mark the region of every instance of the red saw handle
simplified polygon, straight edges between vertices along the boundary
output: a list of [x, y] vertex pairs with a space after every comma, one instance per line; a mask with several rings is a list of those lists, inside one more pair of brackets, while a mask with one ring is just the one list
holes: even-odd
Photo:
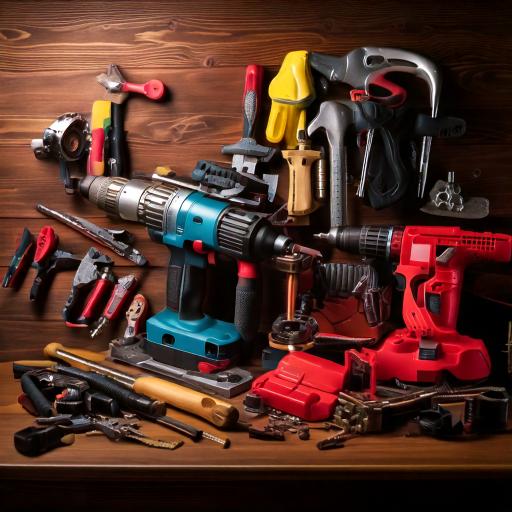
[[147, 97], [152, 100], [157, 100], [161, 99], [165, 91], [165, 87], [162, 81], [154, 79], [146, 82], [142, 84], [136, 84], [128, 82], [124, 82], [122, 85], [122, 92], [131, 92], [141, 94]]

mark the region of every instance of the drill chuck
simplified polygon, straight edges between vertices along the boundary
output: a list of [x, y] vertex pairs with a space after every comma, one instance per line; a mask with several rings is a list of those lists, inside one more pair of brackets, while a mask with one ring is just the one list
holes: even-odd
[[180, 189], [172, 185], [156, 184], [152, 182], [143, 180], [130, 180], [118, 177], [113, 178], [103, 177], [87, 176], [80, 183], [80, 193], [101, 209], [105, 211], [110, 215], [131, 221], [143, 223], [149, 228], [161, 232], [165, 229], [165, 213], [166, 207], [175, 197]]
[[368, 226], [334, 228], [325, 234], [320, 234], [315, 236], [326, 241], [340, 250], [369, 257], [390, 260], [395, 258], [399, 253], [399, 246], [401, 241], [401, 237], [403, 232], [401, 228], [393, 226], [378, 226], [366, 225]]

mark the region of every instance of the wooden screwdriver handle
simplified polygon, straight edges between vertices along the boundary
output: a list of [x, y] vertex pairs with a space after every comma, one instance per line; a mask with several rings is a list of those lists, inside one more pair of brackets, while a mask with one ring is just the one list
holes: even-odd
[[149, 376], [143, 376], [136, 378], [132, 389], [138, 393], [146, 395], [151, 398], [163, 401], [176, 408], [183, 410], [201, 417], [219, 428], [232, 428], [237, 424], [239, 413], [238, 409], [232, 405], [226, 402], [197, 391], [187, 388], [178, 384], [155, 377]]
[[[131, 382], [130, 386], [135, 392], [146, 395], [151, 398], [161, 400], [174, 407], [198, 416], [220, 428], [231, 428], [236, 425], [239, 415], [238, 409], [229, 403], [210, 396], [206, 394], [160, 378], [145, 375], [139, 376], [124, 374]], [[68, 348], [58, 343], [50, 343], [45, 347], [44, 352], [46, 356], [68, 362], [72, 366], [86, 370], [91, 370], [90, 363], [96, 366], [96, 371], [102, 373], [98, 366], [101, 367], [100, 363], [106, 359], [104, 354], [81, 349]], [[112, 368], [104, 366], [105, 374]], [[115, 370], [119, 374], [123, 374], [119, 370]], [[75, 356], [83, 361], [77, 361]]]

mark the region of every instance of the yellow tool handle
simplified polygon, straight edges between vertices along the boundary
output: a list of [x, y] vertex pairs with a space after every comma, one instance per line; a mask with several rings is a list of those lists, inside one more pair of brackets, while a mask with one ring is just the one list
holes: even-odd
[[138, 393], [146, 395], [151, 398], [163, 401], [177, 408], [199, 416], [211, 423], [220, 428], [230, 428], [235, 426], [238, 420], [239, 412], [237, 408], [226, 402], [202, 393], [156, 377], [146, 376], [137, 377], [133, 385], [133, 389]]
[[[50, 343], [44, 348], [45, 356], [63, 360], [74, 366], [88, 371], [92, 369], [110, 376], [112, 371], [116, 373], [113, 377], [126, 386], [129, 380], [130, 387], [136, 392], [165, 402], [170, 405], [200, 417], [220, 428], [230, 428], [235, 426], [238, 420], [239, 412], [237, 408], [227, 402], [218, 399], [201, 392], [193, 390], [157, 377], [147, 376], [135, 376], [97, 364], [105, 360], [105, 354], [79, 349], [65, 347], [58, 343]], [[78, 357], [82, 361], [76, 361]]]

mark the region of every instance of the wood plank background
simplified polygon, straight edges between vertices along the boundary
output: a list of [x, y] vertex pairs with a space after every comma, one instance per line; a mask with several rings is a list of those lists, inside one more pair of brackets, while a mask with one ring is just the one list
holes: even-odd
[[[65, 196], [58, 179], [56, 162], [35, 160], [29, 145], [58, 115], [66, 111], [88, 112], [94, 100], [103, 97], [103, 90], [94, 79], [111, 62], [117, 63], [132, 82], [157, 77], [164, 81], [172, 93], [171, 101], [157, 104], [134, 96], [128, 103], [126, 122], [127, 135], [133, 170], [150, 174], [156, 165], [169, 165], [181, 175], [189, 174], [198, 159], [226, 160], [220, 153], [220, 145], [238, 140], [241, 130], [240, 101], [246, 64], [255, 63], [265, 66], [267, 85], [288, 51], [306, 49], [341, 55], [362, 45], [402, 47], [426, 55], [439, 64], [445, 77], [440, 111], [467, 119], [468, 133], [460, 139], [433, 142], [429, 184], [454, 169], [466, 195], [483, 195], [491, 200], [491, 218], [469, 225], [476, 229], [491, 229], [509, 232], [512, 212], [511, 131], [512, 50], [510, 5], [506, 2], [433, 2], [375, 1], [267, 2], [249, 0], [230, 2], [199, 0], [179, 2], [125, 0], [108, 2], [0, 1], [0, 196], [0, 273], [4, 273], [23, 225], [35, 233], [48, 222], [33, 209], [36, 202], [93, 219], [100, 224], [116, 225], [86, 201]], [[32, 270], [19, 291], [0, 290], [0, 360], [39, 355], [41, 346], [54, 339], [89, 348], [103, 348], [116, 330], [105, 333], [99, 341], [92, 343], [85, 332], [66, 329], [59, 315], [70, 288], [73, 272], [58, 275], [42, 308], [28, 302], [28, 293], [34, 274]], [[126, 261], [114, 256], [118, 276], [134, 271], [142, 278], [142, 288], [156, 310], [163, 306], [164, 280], [168, 250], [149, 241], [141, 226], [128, 227], [137, 235], [137, 246], [151, 260], [151, 269], [132, 269]], [[351, 222], [406, 222], [439, 223], [439, 219], [402, 206], [377, 213], [352, 199]], [[84, 255], [90, 242], [63, 226], [55, 225], [63, 249]], [[282, 198], [286, 190], [286, 171], [280, 187]], [[348, 89], [340, 87], [333, 89], [344, 98]]]

